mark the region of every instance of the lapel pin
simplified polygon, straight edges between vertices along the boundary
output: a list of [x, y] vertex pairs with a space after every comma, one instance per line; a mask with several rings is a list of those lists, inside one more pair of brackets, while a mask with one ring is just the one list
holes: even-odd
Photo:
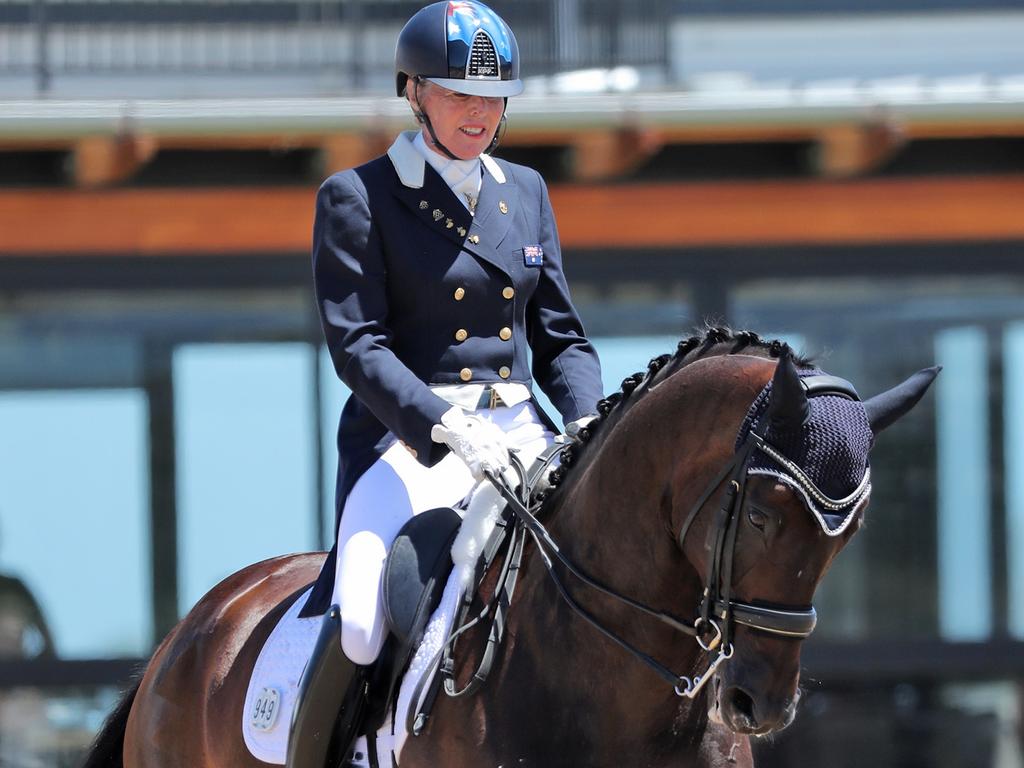
[[429, 207], [429, 203], [425, 200], [421, 200], [419, 203], [419, 207], [421, 210], [425, 210]]
[[435, 221], [439, 221], [444, 217], [444, 213], [439, 209], [434, 209], [432, 213], [433, 218]]
[[507, 203], [503, 200], [499, 202], [499, 209], [502, 214], [507, 214], [509, 209]]
[[480, 239], [479, 235], [474, 234], [469, 237], [469, 240], [474, 244], [478, 244], [480, 240]]
[[466, 234], [467, 230], [463, 227], [458, 227], [457, 231], [460, 237], [464, 237]]
[[454, 225], [453, 219], [449, 218], [445, 220], [445, 225], [447, 229], [452, 229]]

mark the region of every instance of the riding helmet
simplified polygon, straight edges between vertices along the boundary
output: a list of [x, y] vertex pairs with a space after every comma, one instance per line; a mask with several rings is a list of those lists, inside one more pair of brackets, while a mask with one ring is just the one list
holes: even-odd
[[489, 97], [507, 97], [522, 93], [523, 85], [519, 77], [519, 54], [516, 40], [510, 28], [494, 11], [476, 0], [447, 0], [428, 5], [412, 16], [399, 35], [395, 54], [396, 88], [397, 96], [404, 96], [408, 79], [420, 77], [458, 93]]

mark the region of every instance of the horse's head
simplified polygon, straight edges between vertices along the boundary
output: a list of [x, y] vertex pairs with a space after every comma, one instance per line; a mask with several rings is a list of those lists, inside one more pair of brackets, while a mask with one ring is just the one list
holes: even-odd
[[[747, 411], [729, 459], [703, 487], [689, 509], [682, 511], [678, 538], [685, 555], [703, 579], [704, 590], [698, 623], [715, 682], [708, 695], [711, 714], [738, 733], [763, 734], [786, 727], [794, 717], [798, 695], [800, 645], [814, 628], [813, 593], [833, 560], [859, 527], [871, 492], [868, 452], [876, 434], [911, 409], [932, 382], [938, 369], [923, 370], [892, 390], [862, 403], [850, 383], [811, 368], [799, 370], [785, 353]], [[763, 381], [768, 362], [748, 359]]]

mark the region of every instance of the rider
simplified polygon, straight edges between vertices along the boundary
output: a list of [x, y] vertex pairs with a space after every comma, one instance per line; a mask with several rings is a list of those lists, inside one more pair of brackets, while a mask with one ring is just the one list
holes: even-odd
[[592, 414], [602, 394], [599, 360], [569, 299], [553, 214], [543, 178], [532, 169], [490, 157], [504, 130], [507, 99], [522, 92], [517, 42], [506, 22], [476, 0], [452, 0], [430, 4], [413, 15], [399, 35], [395, 59], [397, 95], [406, 99], [420, 128], [400, 134], [385, 156], [327, 178], [317, 197], [313, 255], [316, 297], [327, 342], [338, 376], [353, 391], [342, 412], [338, 433], [337, 540], [302, 614], [322, 615], [332, 603], [340, 606], [345, 682], [360, 679], [359, 669], [376, 661], [388, 632], [381, 605], [381, 573], [387, 550], [405, 521], [425, 510], [460, 503], [488, 471], [498, 474], [508, 467], [510, 447], [528, 459], [550, 445], [555, 427], [533, 399], [534, 379], [568, 424]]

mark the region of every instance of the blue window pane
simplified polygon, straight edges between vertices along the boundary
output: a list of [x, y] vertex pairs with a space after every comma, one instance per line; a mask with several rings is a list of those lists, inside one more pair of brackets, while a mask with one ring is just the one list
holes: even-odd
[[219, 580], [249, 564], [273, 556], [315, 549], [317, 544], [316, 523], [314, 417], [314, 350], [306, 344], [211, 344], [183, 346], [175, 351], [173, 362], [175, 401], [180, 569], [179, 608], [184, 613]]
[[1024, 466], [1024, 323], [1016, 323], [1008, 326], [1005, 336], [1004, 345], [1005, 448], [1005, 489], [1007, 528], [1008, 585], [1008, 629], [1013, 636], [1024, 639], [1024, 474], [1021, 470]]
[[4, 576], [19, 578], [39, 603], [59, 656], [72, 658], [144, 655], [151, 644], [150, 591], [149, 502], [147, 404], [144, 394], [136, 389], [50, 392], [7, 392], [0, 394], [0, 569]]
[[947, 639], [959, 641], [987, 640], [992, 628], [989, 479], [987, 357], [985, 333], [981, 328], [965, 327], [941, 332], [935, 338], [936, 360], [944, 369], [936, 384], [938, 466], [936, 473], [938, 492], [938, 559], [939, 625], [941, 634]]
[[[592, 337], [592, 342], [597, 350], [601, 361], [602, 368], [603, 390], [606, 395], [619, 390], [622, 380], [636, 372], [645, 370], [650, 359], [666, 353], [672, 353], [676, 350], [680, 337], [672, 335]], [[556, 424], [562, 424], [559, 414], [539, 387], [535, 387], [535, 392], [542, 407], [554, 420]]]
[[619, 390], [623, 379], [639, 371], [645, 371], [648, 363], [652, 358], [668, 353], [674, 353], [680, 340], [680, 336], [668, 335], [652, 335], [645, 336], [605, 337], [592, 339], [601, 360], [604, 391], [606, 395]]

